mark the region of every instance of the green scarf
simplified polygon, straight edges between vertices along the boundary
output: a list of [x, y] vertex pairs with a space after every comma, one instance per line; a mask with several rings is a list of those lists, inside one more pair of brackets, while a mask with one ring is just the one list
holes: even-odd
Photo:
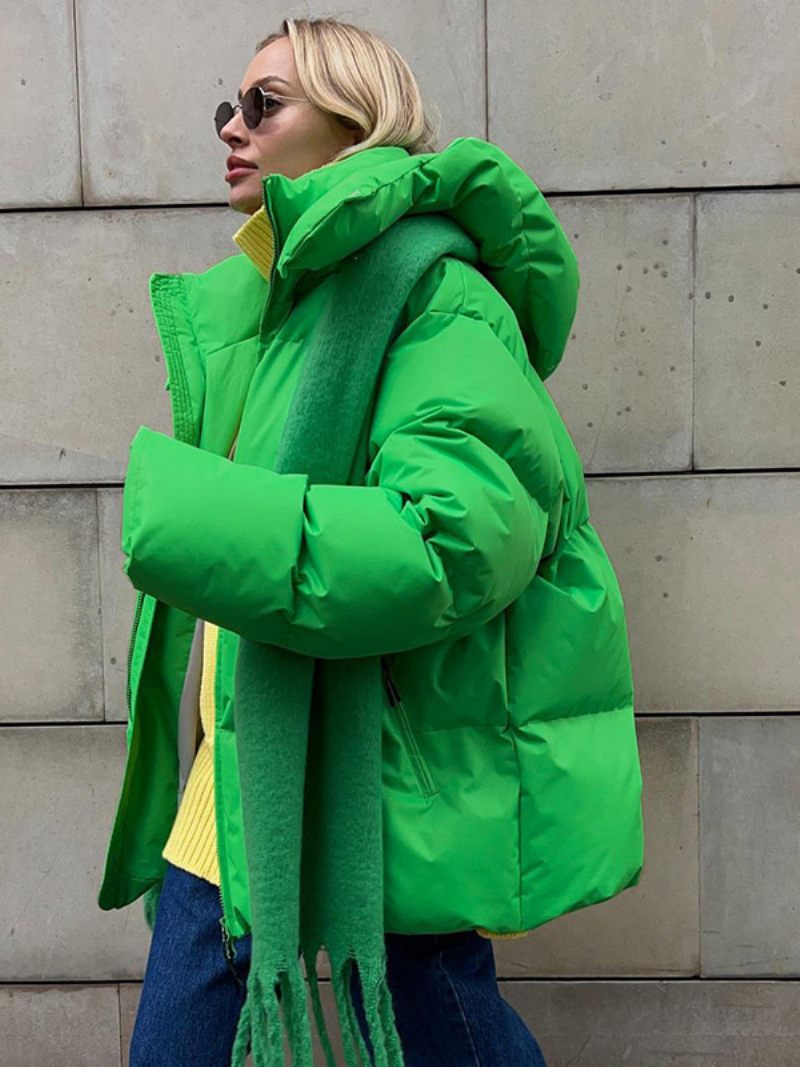
[[[317, 1028], [330, 1067], [336, 1067], [319, 997], [316, 957], [323, 945], [328, 953], [339, 1023], [349, 1067], [371, 1063], [379, 1067], [402, 1067], [403, 1061], [386, 974], [383, 898], [381, 656], [320, 660], [277, 646], [241, 638], [236, 666], [234, 712], [251, 906], [252, 955], [246, 997], [237, 1028], [231, 1064], [242, 1067], [251, 1041], [254, 1067], [272, 1067], [283, 1062], [280, 1005], [294, 1067], [312, 1067], [312, 1040], [299, 952], [304, 958]], [[310, 483], [363, 484], [368, 462], [366, 450], [372, 405], [383, 358], [401, 327], [402, 309], [416, 280], [441, 256], [448, 254], [476, 263], [479, 255], [474, 241], [446, 214], [405, 215], [339, 265], [329, 298], [312, 337], [282, 433], [274, 466], [278, 473], [307, 473]], [[356, 1019], [350, 985], [354, 965], [358, 973], [374, 1059], [370, 1057]]]

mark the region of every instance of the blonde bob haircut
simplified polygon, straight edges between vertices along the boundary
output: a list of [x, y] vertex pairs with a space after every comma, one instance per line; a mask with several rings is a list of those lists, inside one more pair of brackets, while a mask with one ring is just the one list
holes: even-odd
[[410, 67], [394, 47], [377, 35], [353, 24], [330, 17], [315, 18], [285, 18], [278, 30], [257, 43], [256, 53], [278, 38], [288, 37], [292, 46], [299, 81], [308, 100], [319, 108], [335, 116], [346, 128], [362, 130], [362, 137], [358, 143], [345, 147], [333, 157], [332, 162], [374, 146], [404, 146], [413, 154], [438, 150], [435, 143], [438, 133], [428, 115], [418, 83]]

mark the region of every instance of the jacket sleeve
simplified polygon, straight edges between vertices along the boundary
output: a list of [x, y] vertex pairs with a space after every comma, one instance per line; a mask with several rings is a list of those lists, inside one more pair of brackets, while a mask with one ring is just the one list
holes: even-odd
[[401, 651], [469, 632], [502, 611], [533, 580], [547, 535], [548, 504], [519, 480], [524, 470], [535, 483], [540, 453], [552, 470], [554, 448], [540, 399], [511, 355], [486, 322], [460, 313], [432, 312], [421, 316], [399, 335], [387, 356], [370, 426], [370, 463], [365, 485], [310, 484], [306, 476], [233, 461], [141, 425], [132, 439], [123, 495], [122, 550], [127, 557], [123, 569], [135, 587], [185, 611], [254, 640], [322, 658], [356, 657]]

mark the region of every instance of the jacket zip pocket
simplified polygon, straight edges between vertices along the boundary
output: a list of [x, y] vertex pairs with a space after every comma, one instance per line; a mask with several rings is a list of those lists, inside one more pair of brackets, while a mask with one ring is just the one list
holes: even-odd
[[431, 796], [438, 794], [439, 790], [432, 776], [418, 743], [395, 683], [391, 675], [386, 658], [381, 656], [382, 674], [390, 705], [394, 709], [405, 740], [407, 751], [415, 776], [424, 795]]

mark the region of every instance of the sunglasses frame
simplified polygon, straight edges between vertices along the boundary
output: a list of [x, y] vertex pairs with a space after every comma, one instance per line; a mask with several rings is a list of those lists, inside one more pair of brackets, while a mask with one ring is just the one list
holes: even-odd
[[[220, 102], [214, 114], [214, 123], [217, 134], [220, 139], [222, 130], [232, 119], [238, 110], [242, 110], [242, 117], [246, 127], [250, 130], [256, 129], [267, 115], [266, 109], [266, 102], [268, 98], [301, 102], [309, 102], [307, 98], [288, 96], [270, 90], [266, 90], [260, 86], [252, 86], [244, 95], [241, 102], [233, 104], [226, 100]], [[261, 115], [257, 123], [251, 126], [246, 120], [243, 109], [246, 98], [252, 93], [255, 99], [260, 92], [261, 98]], [[217, 129], [216, 113], [223, 104], [227, 104], [231, 109], [230, 117]]]

